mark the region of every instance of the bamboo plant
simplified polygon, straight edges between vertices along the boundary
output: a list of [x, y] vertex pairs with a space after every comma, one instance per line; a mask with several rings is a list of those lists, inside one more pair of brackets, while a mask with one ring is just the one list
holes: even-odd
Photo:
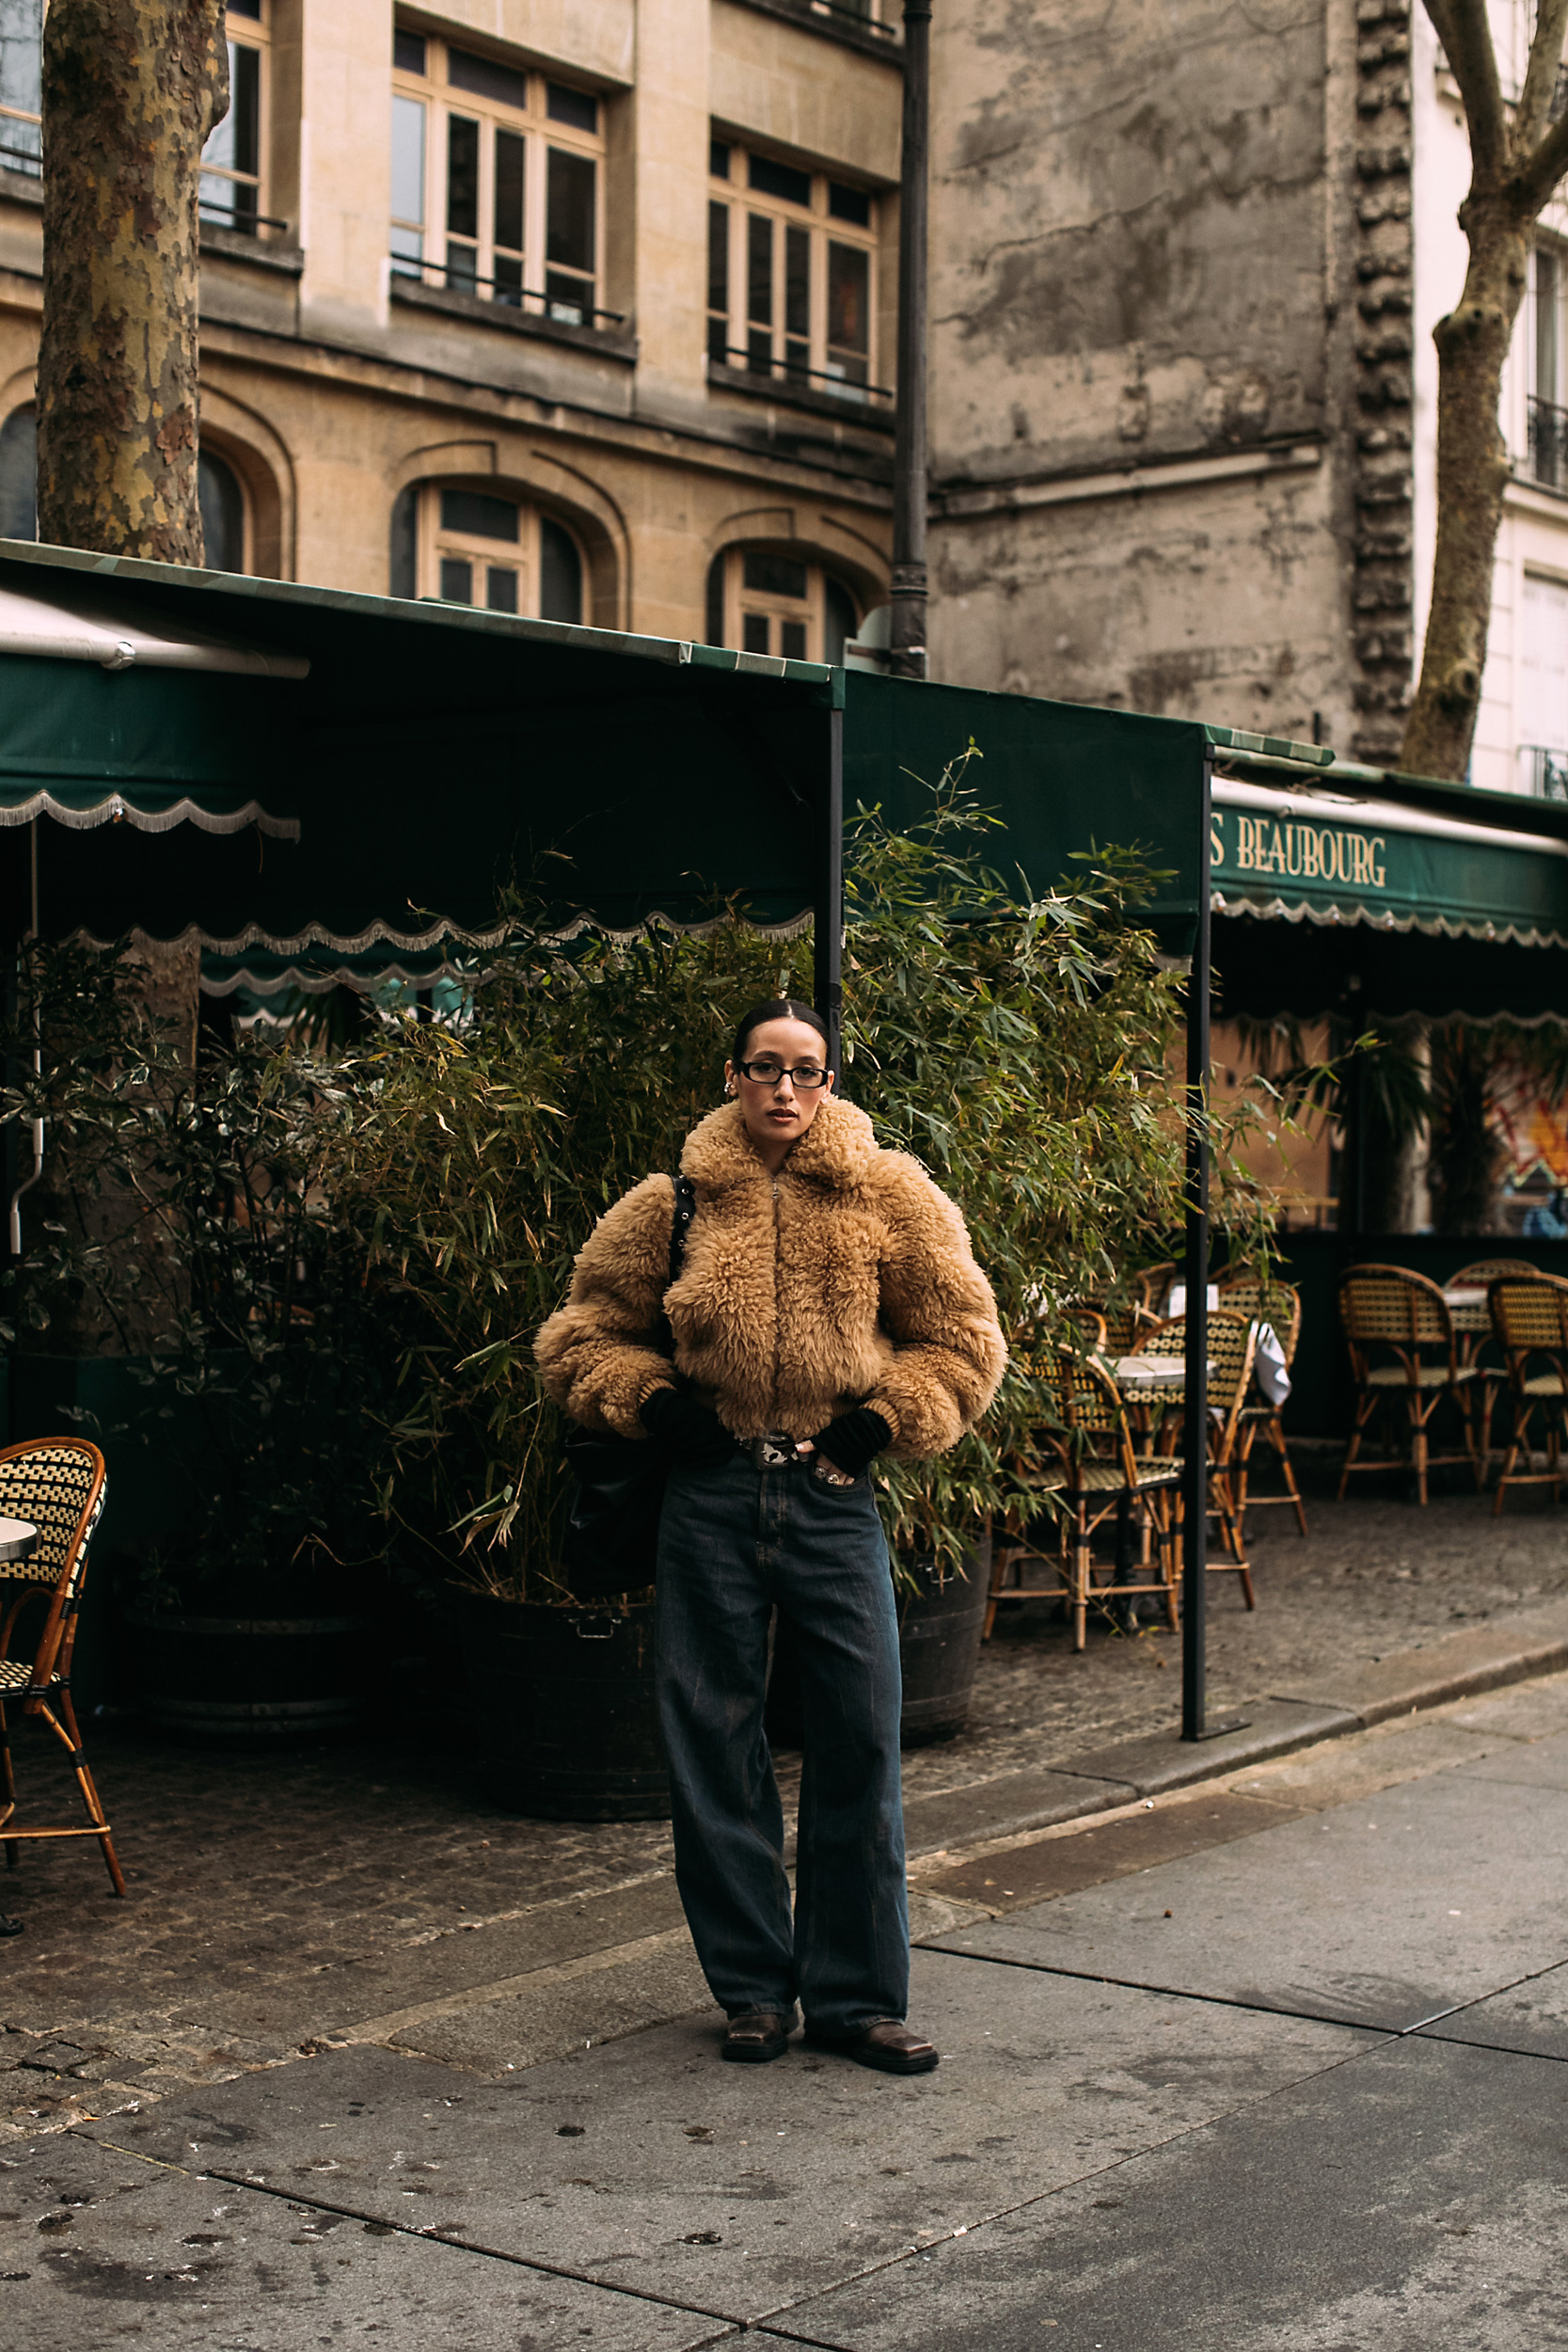
[[[403, 1019], [350, 1074], [357, 1106], [334, 1186], [400, 1301], [404, 1407], [388, 1429], [382, 1507], [430, 1562], [521, 1598], [560, 1597], [554, 1572], [563, 1493], [560, 1421], [532, 1375], [533, 1333], [565, 1291], [574, 1255], [605, 1207], [650, 1170], [675, 1168], [684, 1136], [720, 1099], [723, 1055], [736, 1013], [750, 1000], [805, 988], [810, 945], [763, 936], [729, 909], [699, 936], [653, 930], [629, 943], [593, 937], [554, 944], [526, 922], [475, 990], [470, 1018], [448, 1026]], [[1180, 1219], [1184, 1123], [1171, 1059], [1182, 1015], [1182, 987], [1135, 917], [1155, 879], [1130, 858], [1105, 854], [1039, 902], [1023, 903], [981, 856], [1004, 839], [956, 774], [933, 794], [929, 822], [901, 834], [863, 810], [846, 839], [845, 1090], [869, 1113], [882, 1143], [915, 1153], [963, 1207], [1010, 1332], [1027, 1337], [1069, 1297], [1163, 1254]], [[978, 1523], [1008, 1505], [1010, 1465], [1023, 1460], [1041, 1405], [1025, 1372], [1014, 1370], [984, 1427], [935, 1464], [880, 1468], [885, 1517], [894, 1545], [954, 1560], [971, 1547]], [[1268, 1246], [1269, 1212], [1217, 1129], [1217, 1211], [1254, 1259]], [[1260, 1115], [1249, 1105], [1231, 1116], [1231, 1131]]]

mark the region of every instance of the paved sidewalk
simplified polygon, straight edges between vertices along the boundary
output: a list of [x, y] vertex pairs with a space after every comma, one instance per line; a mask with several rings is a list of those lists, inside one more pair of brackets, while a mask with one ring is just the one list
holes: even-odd
[[[27, 1920], [25, 1936], [0, 1947], [0, 2140], [263, 2068], [297, 2063], [303, 2052], [345, 2036], [483, 2067], [491, 2010], [506, 2024], [515, 2071], [693, 2010], [706, 2002], [674, 1896], [667, 1824], [539, 1824], [499, 1813], [434, 1708], [377, 1744], [277, 1756], [221, 1756], [147, 1741], [122, 1722], [94, 1721], [87, 1734], [130, 1882], [130, 1901], [113, 1903], [90, 1848], [26, 1846], [0, 1900]], [[1242, 1711], [1251, 1726], [1239, 1740], [1186, 1748], [1173, 1738], [1179, 1677], [1146, 1661], [1178, 1647], [1164, 1634], [1129, 1643], [1098, 1627], [1083, 1659], [1068, 1650], [1058, 1617], [1043, 1608], [1007, 1617], [983, 1659], [972, 1732], [906, 1756], [906, 1820], [911, 1857], [932, 1857], [1061, 1822], [1489, 1683], [1568, 1665], [1568, 1596], [1542, 1597], [1568, 1580], [1560, 1519], [1540, 1510], [1496, 1522], [1469, 1497], [1419, 1513], [1393, 1503], [1314, 1504], [1311, 1542], [1280, 1533], [1259, 1546], [1260, 1608], [1244, 1613], [1232, 1581], [1213, 1580], [1214, 1712]], [[33, 1802], [51, 1745], [23, 1725], [17, 1733], [25, 1794]], [[917, 1897], [917, 1918], [932, 1931], [951, 1922], [937, 1895]]]
[[[1052, 2344], [1105, 2352], [1223, 2344], [1239, 2352], [1402, 2352], [1568, 2344], [1560, 2254], [1568, 2140], [1568, 1928], [1560, 1896], [1568, 1851], [1568, 1673], [1380, 1724], [1048, 1830], [1005, 1833], [918, 1864], [915, 2010], [944, 2052], [934, 2076], [894, 2081], [800, 2049], [766, 2071], [724, 2067], [664, 1878], [552, 1901], [483, 1931], [487, 1978], [454, 1999], [445, 1938], [413, 1945], [379, 2015], [351, 1960], [288, 1988], [285, 1949], [226, 1980], [230, 2007], [265, 1999], [336, 2021], [291, 2056], [131, 2089], [62, 2074], [80, 2122], [0, 2146], [0, 2293], [22, 2296], [27, 2342], [46, 2352], [130, 2332], [157, 2344], [279, 2352], [372, 2331], [395, 2346], [441, 2339], [467, 2352], [592, 2341], [615, 2352], [760, 2340], [874, 2352]], [[610, 2041], [617, 1987], [656, 1985], [669, 2022]]]

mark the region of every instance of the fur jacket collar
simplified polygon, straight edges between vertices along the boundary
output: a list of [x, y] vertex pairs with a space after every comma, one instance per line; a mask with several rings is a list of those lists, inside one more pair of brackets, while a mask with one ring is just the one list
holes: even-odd
[[[837, 1187], [863, 1182], [879, 1154], [868, 1116], [857, 1107], [830, 1093], [820, 1104], [810, 1128], [787, 1153], [780, 1173], [790, 1180]], [[716, 1195], [737, 1184], [759, 1183], [770, 1188], [772, 1181], [747, 1130], [740, 1104], [731, 1100], [705, 1117], [688, 1138], [680, 1161], [681, 1171], [692, 1179], [699, 1191]]]
[[[669, 1176], [649, 1176], [603, 1216], [577, 1259], [569, 1299], [540, 1331], [535, 1352], [547, 1391], [576, 1421], [640, 1437], [639, 1407], [655, 1388], [684, 1378], [737, 1437], [815, 1437], [840, 1412], [869, 1404], [888, 1422], [894, 1454], [927, 1455], [949, 1447], [990, 1404], [1006, 1360], [990, 1288], [974, 1262], [961, 1216], [911, 1156], [879, 1149], [864, 1112], [831, 1095], [774, 1177], [762, 1163], [733, 1102], [705, 1117], [688, 1139], [680, 1164], [697, 1196], [679, 1279], [667, 1281], [674, 1189]], [[661, 1329], [665, 1316], [674, 1343], [673, 1363]]]

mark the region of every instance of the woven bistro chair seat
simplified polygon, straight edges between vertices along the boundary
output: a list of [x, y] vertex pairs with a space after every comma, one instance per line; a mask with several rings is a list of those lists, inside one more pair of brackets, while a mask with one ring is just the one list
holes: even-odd
[[[1080, 1466], [1074, 1483], [1086, 1492], [1118, 1493], [1129, 1483], [1125, 1467], [1117, 1462], [1086, 1462]], [[1139, 1491], [1147, 1487], [1169, 1486], [1179, 1481], [1181, 1465], [1178, 1457], [1163, 1456], [1134, 1457], [1132, 1465], [1133, 1483]], [[1059, 1490], [1069, 1484], [1065, 1475], [1052, 1483]]]
[[[1484, 1483], [1488, 1459], [1483, 1428], [1478, 1430], [1478, 1395], [1491, 1402], [1486, 1379], [1474, 1364], [1461, 1361], [1449, 1303], [1436, 1284], [1411, 1270], [1380, 1263], [1348, 1268], [1339, 1282], [1338, 1302], [1358, 1401], [1338, 1489], [1342, 1501], [1352, 1474], [1406, 1465], [1414, 1469], [1420, 1504], [1428, 1502], [1428, 1470], [1433, 1465], [1468, 1460], [1479, 1489]], [[1402, 1401], [1409, 1449], [1361, 1459], [1361, 1444], [1375, 1413], [1397, 1426]], [[1465, 1452], [1431, 1453], [1429, 1433], [1433, 1417], [1447, 1399], [1458, 1410], [1465, 1439]]]
[[[71, 1662], [91, 1536], [102, 1514], [107, 1487], [103, 1456], [94, 1445], [73, 1438], [32, 1441], [0, 1450], [0, 1514], [28, 1522], [39, 1530], [40, 1542], [28, 1558], [0, 1564], [0, 1831], [8, 1867], [16, 1867], [20, 1841], [96, 1836], [117, 1897], [125, 1895], [125, 1885], [99, 1795], [87, 1762], [70, 1688]], [[45, 1724], [66, 1749], [87, 1818], [87, 1825], [48, 1826], [19, 1823], [7, 1708]], [[41, 1632], [31, 1662], [10, 1658], [10, 1645], [24, 1609], [48, 1593]]]
[[1444, 1364], [1419, 1362], [1406, 1369], [1397, 1365], [1370, 1366], [1366, 1375], [1367, 1384], [1371, 1387], [1402, 1389], [1413, 1387], [1422, 1391], [1443, 1388], [1474, 1380], [1478, 1375], [1475, 1366], [1457, 1365], [1451, 1374]]
[[[1085, 1649], [1089, 1604], [1131, 1604], [1137, 1595], [1155, 1595], [1163, 1601], [1171, 1631], [1178, 1629], [1172, 1497], [1180, 1476], [1180, 1465], [1168, 1456], [1140, 1456], [1134, 1449], [1124, 1406], [1104, 1358], [1080, 1342], [1034, 1342], [1019, 1359], [1039, 1385], [1043, 1423], [1032, 1434], [1036, 1448], [1053, 1459], [1018, 1478], [1017, 1483], [1055, 1511], [1060, 1539], [1054, 1559], [1040, 1550], [1035, 1533], [1039, 1519], [1016, 1510], [993, 1547], [992, 1572], [983, 1635], [990, 1637], [1000, 1599], [1065, 1598], [1071, 1612], [1075, 1650]], [[1109, 1518], [1115, 1518], [1118, 1544], [1114, 1583], [1107, 1585], [1092, 1556], [1093, 1534]], [[1143, 1575], [1129, 1579], [1126, 1549], [1134, 1518], [1142, 1531]], [[1043, 1569], [1052, 1580], [1046, 1584], [1023, 1581], [1029, 1567]]]
[[[1561, 1446], [1568, 1403], [1568, 1283], [1532, 1269], [1528, 1276], [1504, 1274], [1489, 1284], [1488, 1305], [1493, 1332], [1503, 1356], [1513, 1422], [1497, 1491], [1494, 1515], [1501, 1514], [1507, 1490], [1513, 1486], [1548, 1484], [1554, 1504], [1559, 1501], [1565, 1474]], [[1546, 1468], [1538, 1473], [1531, 1469], [1530, 1429], [1538, 1416], [1545, 1422]], [[1523, 1450], [1525, 1469], [1514, 1468]]]

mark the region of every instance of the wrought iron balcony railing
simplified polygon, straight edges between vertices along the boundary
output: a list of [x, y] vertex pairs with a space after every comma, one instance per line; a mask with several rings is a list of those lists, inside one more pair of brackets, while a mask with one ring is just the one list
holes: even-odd
[[1535, 480], [1553, 488], [1568, 488], [1568, 407], [1532, 396], [1528, 403], [1528, 432], [1530, 472]]

